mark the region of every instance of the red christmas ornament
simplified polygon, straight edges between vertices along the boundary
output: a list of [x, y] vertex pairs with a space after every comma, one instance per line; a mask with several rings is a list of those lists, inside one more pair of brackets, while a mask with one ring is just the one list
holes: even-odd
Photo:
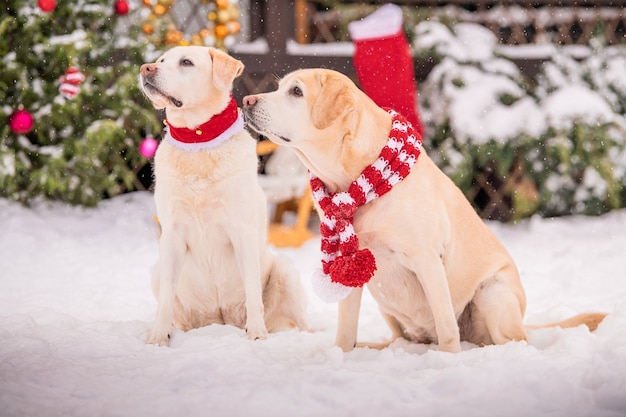
[[80, 85], [85, 79], [85, 75], [79, 70], [75, 67], [69, 67], [66, 71], [64, 76], [60, 76], [59, 80], [60, 83], [59, 90], [67, 99], [73, 99], [80, 91]]
[[38, 0], [38, 5], [42, 11], [47, 12], [49, 12], [53, 11], [56, 7], [56, 0]]
[[149, 136], [142, 141], [139, 147], [139, 151], [141, 155], [147, 158], [153, 157], [158, 147], [158, 143], [153, 137]]
[[10, 115], [9, 120], [9, 126], [12, 131], [17, 134], [25, 134], [31, 131], [34, 125], [34, 120], [30, 112], [19, 108]]
[[114, 3], [115, 12], [119, 15], [126, 15], [129, 11], [129, 5], [127, 1], [128, 0], [116, 0], [115, 5]]

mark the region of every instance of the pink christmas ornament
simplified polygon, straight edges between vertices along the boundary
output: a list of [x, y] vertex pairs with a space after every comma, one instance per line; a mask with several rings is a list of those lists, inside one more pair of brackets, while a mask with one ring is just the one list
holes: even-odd
[[12, 113], [12, 114], [9, 118], [9, 125], [12, 131], [17, 134], [25, 134], [31, 131], [34, 125], [34, 120], [30, 112], [27, 111], [20, 108]]
[[158, 142], [152, 137], [148, 135], [141, 143], [139, 147], [139, 151], [141, 155], [147, 158], [152, 158], [156, 151], [158, 146]]

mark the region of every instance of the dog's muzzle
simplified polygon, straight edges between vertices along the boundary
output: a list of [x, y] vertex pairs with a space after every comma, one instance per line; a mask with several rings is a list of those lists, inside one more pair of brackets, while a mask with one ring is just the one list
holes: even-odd
[[150, 77], [143, 77], [143, 86], [146, 91], [157, 94], [166, 98], [175, 106], [179, 108], [183, 106], [183, 102], [177, 99], [172, 96], [165, 93], [157, 87], [151, 82]]

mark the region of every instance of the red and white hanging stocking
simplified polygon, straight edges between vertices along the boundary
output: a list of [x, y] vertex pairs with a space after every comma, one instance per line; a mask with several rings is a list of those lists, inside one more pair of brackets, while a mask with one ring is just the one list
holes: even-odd
[[401, 8], [393, 4], [387, 4], [360, 21], [351, 22], [348, 27], [355, 49], [353, 60], [355, 69], [361, 88], [378, 106], [393, 108], [408, 119], [421, 136], [424, 131], [419, 117], [416, 98], [417, 90], [413, 61], [408, 42], [402, 28], [403, 17]]

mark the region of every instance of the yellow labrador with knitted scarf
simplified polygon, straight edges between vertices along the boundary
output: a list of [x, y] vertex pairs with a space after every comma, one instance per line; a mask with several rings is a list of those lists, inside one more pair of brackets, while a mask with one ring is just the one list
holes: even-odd
[[[342, 74], [327, 70], [310, 69], [293, 72], [282, 79], [276, 92], [244, 97], [244, 111], [248, 126], [275, 142], [292, 148], [311, 172], [311, 184], [321, 221], [323, 269], [314, 279], [314, 286], [324, 298], [340, 300], [336, 344], [346, 352], [356, 346], [358, 317], [363, 284], [367, 285], [392, 331], [394, 338], [402, 337], [421, 343], [438, 343], [440, 351], [456, 352], [461, 350], [461, 340], [482, 344], [502, 344], [512, 340], [526, 340], [526, 331], [522, 323], [525, 311], [526, 299], [515, 264], [505, 249], [477, 215], [460, 190], [436, 166], [421, 147], [421, 140], [404, 118], [390, 109], [381, 109]], [[568, 321], [551, 325], [575, 326], [583, 323], [594, 329], [604, 314], [584, 314]]]
[[158, 301], [156, 320], [146, 342], [161, 345], [167, 345], [173, 326], [186, 330], [216, 323], [233, 325], [246, 329], [249, 339], [264, 339], [269, 332], [292, 327], [307, 328], [304, 309], [304, 294], [297, 271], [286, 259], [273, 257], [266, 245], [267, 215], [266, 201], [257, 179], [256, 143], [243, 128], [243, 120], [231, 95], [233, 80], [244, 70], [241, 62], [216, 49], [191, 46], [172, 48], [153, 64], [144, 64], [141, 68], [141, 82], [143, 90], [156, 108], [164, 108], [166, 112], [167, 132], [155, 155], [155, 203], [162, 232], [159, 241], [159, 260], [153, 271], [153, 288]]

